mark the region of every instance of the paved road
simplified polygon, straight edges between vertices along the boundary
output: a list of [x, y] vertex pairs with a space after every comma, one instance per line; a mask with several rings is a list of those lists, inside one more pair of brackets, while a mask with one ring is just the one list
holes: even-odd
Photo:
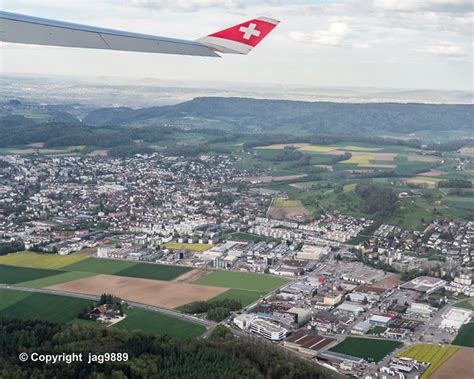
[[[208, 329], [212, 329], [218, 324], [213, 321], [201, 319], [187, 314], [168, 309], [135, 302], [127, 301], [130, 306], [154, 312], [163, 314], [204, 326]], [[31, 288], [9, 285], [0, 284], [0, 288], [9, 288], [22, 291], [48, 294], [59, 295], [90, 300], [97, 301], [101, 298], [98, 296], [60, 291], [42, 288]]]

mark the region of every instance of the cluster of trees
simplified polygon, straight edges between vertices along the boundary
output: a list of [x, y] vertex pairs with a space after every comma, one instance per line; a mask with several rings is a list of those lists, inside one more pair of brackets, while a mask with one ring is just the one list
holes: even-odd
[[398, 198], [395, 192], [388, 187], [370, 183], [360, 183], [356, 186], [355, 191], [363, 201], [363, 211], [370, 214], [374, 214], [376, 218], [382, 220], [390, 217], [397, 211], [399, 206], [398, 202]]
[[78, 314], [78, 318], [88, 320], [94, 319], [91, 316], [91, 311], [95, 308], [101, 305], [106, 305], [108, 309], [115, 311], [119, 311], [120, 316], [123, 316], [123, 303], [121, 299], [111, 294], [103, 293], [100, 297], [99, 302], [92, 303], [84, 308], [83, 311]]
[[[99, 328], [84, 324], [61, 325], [42, 321], [32, 321], [0, 319], [0, 378], [110, 378], [114, 379], [137, 378], [290, 378], [339, 378], [339, 375], [272, 345], [253, 338], [234, 338], [226, 331], [220, 328], [207, 339], [195, 339], [183, 340], [171, 338], [167, 336], [154, 336], [110, 328]], [[23, 363], [17, 358], [21, 351], [30, 355], [34, 352], [45, 354], [58, 354], [74, 352], [83, 354], [83, 362], [48, 364], [29, 360]], [[87, 363], [88, 353], [101, 354], [112, 352], [128, 354], [129, 358], [127, 362], [105, 362], [101, 364], [96, 362]]]
[[451, 140], [453, 141], [449, 141], [438, 143], [434, 143], [427, 145], [427, 149], [439, 151], [455, 151], [460, 149], [464, 146], [466, 145], [467, 141], [465, 140]]
[[0, 243], [0, 256], [25, 250], [25, 246], [23, 242], [19, 241], [15, 241], [11, 242], [5, 243]]
[[180, 308], [183, 312], [192, 314], [207, 313], [206, 317], [211, 320], [218, 322], [222, 321], [229, 316], [231, 311], [236, 311], [242, 308], [242, 304], [240, 300], [230, 299], [229, 298], [218, 301], [199, 301], [188, 304]]
[[460, 179], [451, 179], [447, 180], [442, 180], [437, 183], [438, 188], [472, 188], [472, 183], [470, 180]]
[[469, 190], [458, 188], [453, 188], [448, 191], [448, 195], [455, 196], [459, 196], [466, 197], [473, 196], [473, 192]]

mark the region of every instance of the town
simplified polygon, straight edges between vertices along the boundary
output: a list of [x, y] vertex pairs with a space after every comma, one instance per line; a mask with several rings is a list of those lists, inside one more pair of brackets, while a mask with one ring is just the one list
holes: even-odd
[[[375, 225], [372, 219], [328, 212], [308, 221], [296, 213], [287, 214], [271, 211], [279, 207], [297, 208], [284, 193], [244, 184], [255, 173], [236, 168], [239, 159], [231, 155], [201, 155], [197, 158], [171, 157], [155, 153], [124, 158], [113, 158], [97, 154], [80, 157], [45, 158], [40, 156], [28, 158], [17, 155], [7, 155], [0, 158], [0, 239], [3, 255], [26, 249], [40, 254], [67, 256], [79, 253], [93, 258], [197, 268], [204, 279], [207, 272], [222, 270], [241, 273], [256, 273], [288, 279], [269, 292], [262, 292], [244, 305], [244, 310], [227, 313], [220, 323], [273, 342], [342, 373], [357, 373], [357, 377], [414, 377], [434, 368], [439, 354], [445, 354], [454, 340], [461, 346], [471, 333], [474, 290], [472, 283], [472, 242], [474, 238], [474, 222], [457, 219], [436, 218], [421, 231], [407, 230], [388, 224]], [[430, 359], [420, 359], [421, 352], [410, 349], [410, 345], [435, 343]]]

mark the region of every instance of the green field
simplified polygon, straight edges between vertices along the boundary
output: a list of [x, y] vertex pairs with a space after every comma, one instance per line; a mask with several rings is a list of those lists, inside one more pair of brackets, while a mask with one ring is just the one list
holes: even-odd
[[[105, 325], [88, 321], [80, 320], [76, 317], [87, 306], [91, 305], [93, 302], [89, 300], [57, 295], [38, 293], [32, 293], [9, 289], [0, 289], [0, 317], [39, 320], [61, 323], [79, 322], [100, 327], [105, 327]], [[202, 335], [206, 331], [204, 327], [199, 325], [164, 315], [140, 309], [128, 309], [124, 312], [127, 316], [124, 320], [112, 326], [119, 329], [134, 330], [139, 330], [147, 334], [166, 334], [172, 336], [183, 338], [193, 337]]]
[[258, 242], [262, 240], [263, 238], [257, 235], [249, 233], [237, 232], [236, 233], [232, 233], [229, 237], [230, 239], [234, 239], [244, 241], [249, 241]]
[[365, 359], [367, 361], [379, 362], [387, 355], [404, 344], [402, 342], [389, 340], [364, 338], [348, 337], [343, 341], [329, 350], [334, 352], [348, 355]]
[[16, 266], [38, 268], [59, 269], [88, 258], [76, 255], [71, 255], [63, 256], [55, 254], [39, 254], [31, 252], [21, 252], [19, 253], [11, 254], [0, 257], [0, 264], [6, 264]]
[[167, 281], [172, 280], [183, 274], [192, 270], [194, 268], [188, 267], [175, 266], [155, 264], [137, 263], [136, 265], [125, 269], [116, 273], [115, 275], [148, 279], [161, 280]]
[[[0, 264], [0, 283], [5, 284], [20, 284], [26, 287], [40, 288], [62, 283], [91, 276], [95, 274], [105, 274], [159, 280], [172, 280], [181, 275], [192, 270], [192, 268], [176, 266], [144, 263], [106, 259], [88, 258], [73, 256], [64, 256], [40, 254], [26, 252], [8, 255], [0, 258], [9, 258], [2, 261], [7, 264]], [[61, 270], [46, 269], [46, 267], [60, 267]], [[20, 267], [15, 266], [18, 263]], [[67, 263], [75, 262], [71, 264]]]
[[165, 315], [147, 311], [140, 309], [128, 309], [124, 312], [127, 316], [124, 320], [114, 325], [114, 328], [129, 330], [139, 330], [147, 334], [165, 334], [174, 337], [187, 338], [200, 336], [206, 331], [205, 327]]
[[458, 332], [453, 342], [453, 345], [456, 345], [470, 347], [474, 347], [474, 319], [470, 319], [472, 320], [468, 323], [463, 325]]
[[93, 273], [100, 274], [106, 274], [113, 275], [119, 272], [134, 266], [137, 264], [136, 262], [120, 260], [116, 260], [95, 258], [87, 258], [83, 260], [64, 267], [64, 270], [71, 271], [76, 271]]
[[0, 317], [17, 318], [22, 319], [41, 320], [62, 323], [70, 322], [76, 319], [79, 312], [92, 303], [90, 300], [79, 299], [70, 297], [38, 293], [31, 293], [7, 289], [0, 289]]
[[411, 358], [421, 362], [428, 362], [431, 364], [421, 377], [421, 379], [426, 379], [438, 369], [445, 362], [455, 353], [458, 351], [458, 348], [450, 346], [442, 346], [431, 344], [416, 344], [408, 347], [402, 350], [397, 356]]
[[65, 267], [64, 270], [100, 274], [104, 274], [131, 277], [160, 280], [171, 280], [193, 269], [192, 268], [176, 266], [147, 263], [143, 263], [128, 261], [94, 258], [89, 258]]
[[247, 290], [231, 289], [209, 300], [209, 302], [216, 301], [220, 301], [225, 299], [240, 300], [243, 307], [244, 307], [256, 301], [266, 294], [266, 292], [251, 291]]
[[247, 273], [224, 271], [214, 271], [210, 274], [200, 278], [193, 283], [198, 284], [235, 289], [263, 292], [267, 293], [289, 282], [288, 279], [262, 274]]
[[38, 269], [22, 267], [18, 267], [6, 265], [0, 265], [0, 284], [15, 284], [44, 278], [56, 275], [63, 273], [63, 272], [58, 270]]
[[454, 305], [455, 307], [460, 308], [472, 310], [474, 310], [474, 299], [472, 298], [471, 298], [463, 301]]
[[23, 287], [36, 288], [43, 288], [58, 284], [65, 283], [71, 281], [80, 279], [96, 275], [92, 273], [78, 272], [64, 272], [59, 274], [38, 279], [17, 283], [16, 284]]

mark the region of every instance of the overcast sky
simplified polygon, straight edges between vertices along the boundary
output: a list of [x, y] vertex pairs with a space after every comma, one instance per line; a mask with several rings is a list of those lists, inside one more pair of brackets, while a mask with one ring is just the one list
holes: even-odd
[[164, 55], [1, 44], [1, 71], [11, 73], [30, 73], [87, 76], [116, 76], [134, 78], [148, 77], [167, 80], [260, 83], [291, 84], [315, 86], [341, 86], [473, 90], [473, 0], [93, 0], [0, 0], [3, 10], [48, 18], [176, 38], [194, 39], [258, 16], [266, 16], [278, 19], [282, 22], [269, 37], [248, 56], [225, 55], [223, 59]]

